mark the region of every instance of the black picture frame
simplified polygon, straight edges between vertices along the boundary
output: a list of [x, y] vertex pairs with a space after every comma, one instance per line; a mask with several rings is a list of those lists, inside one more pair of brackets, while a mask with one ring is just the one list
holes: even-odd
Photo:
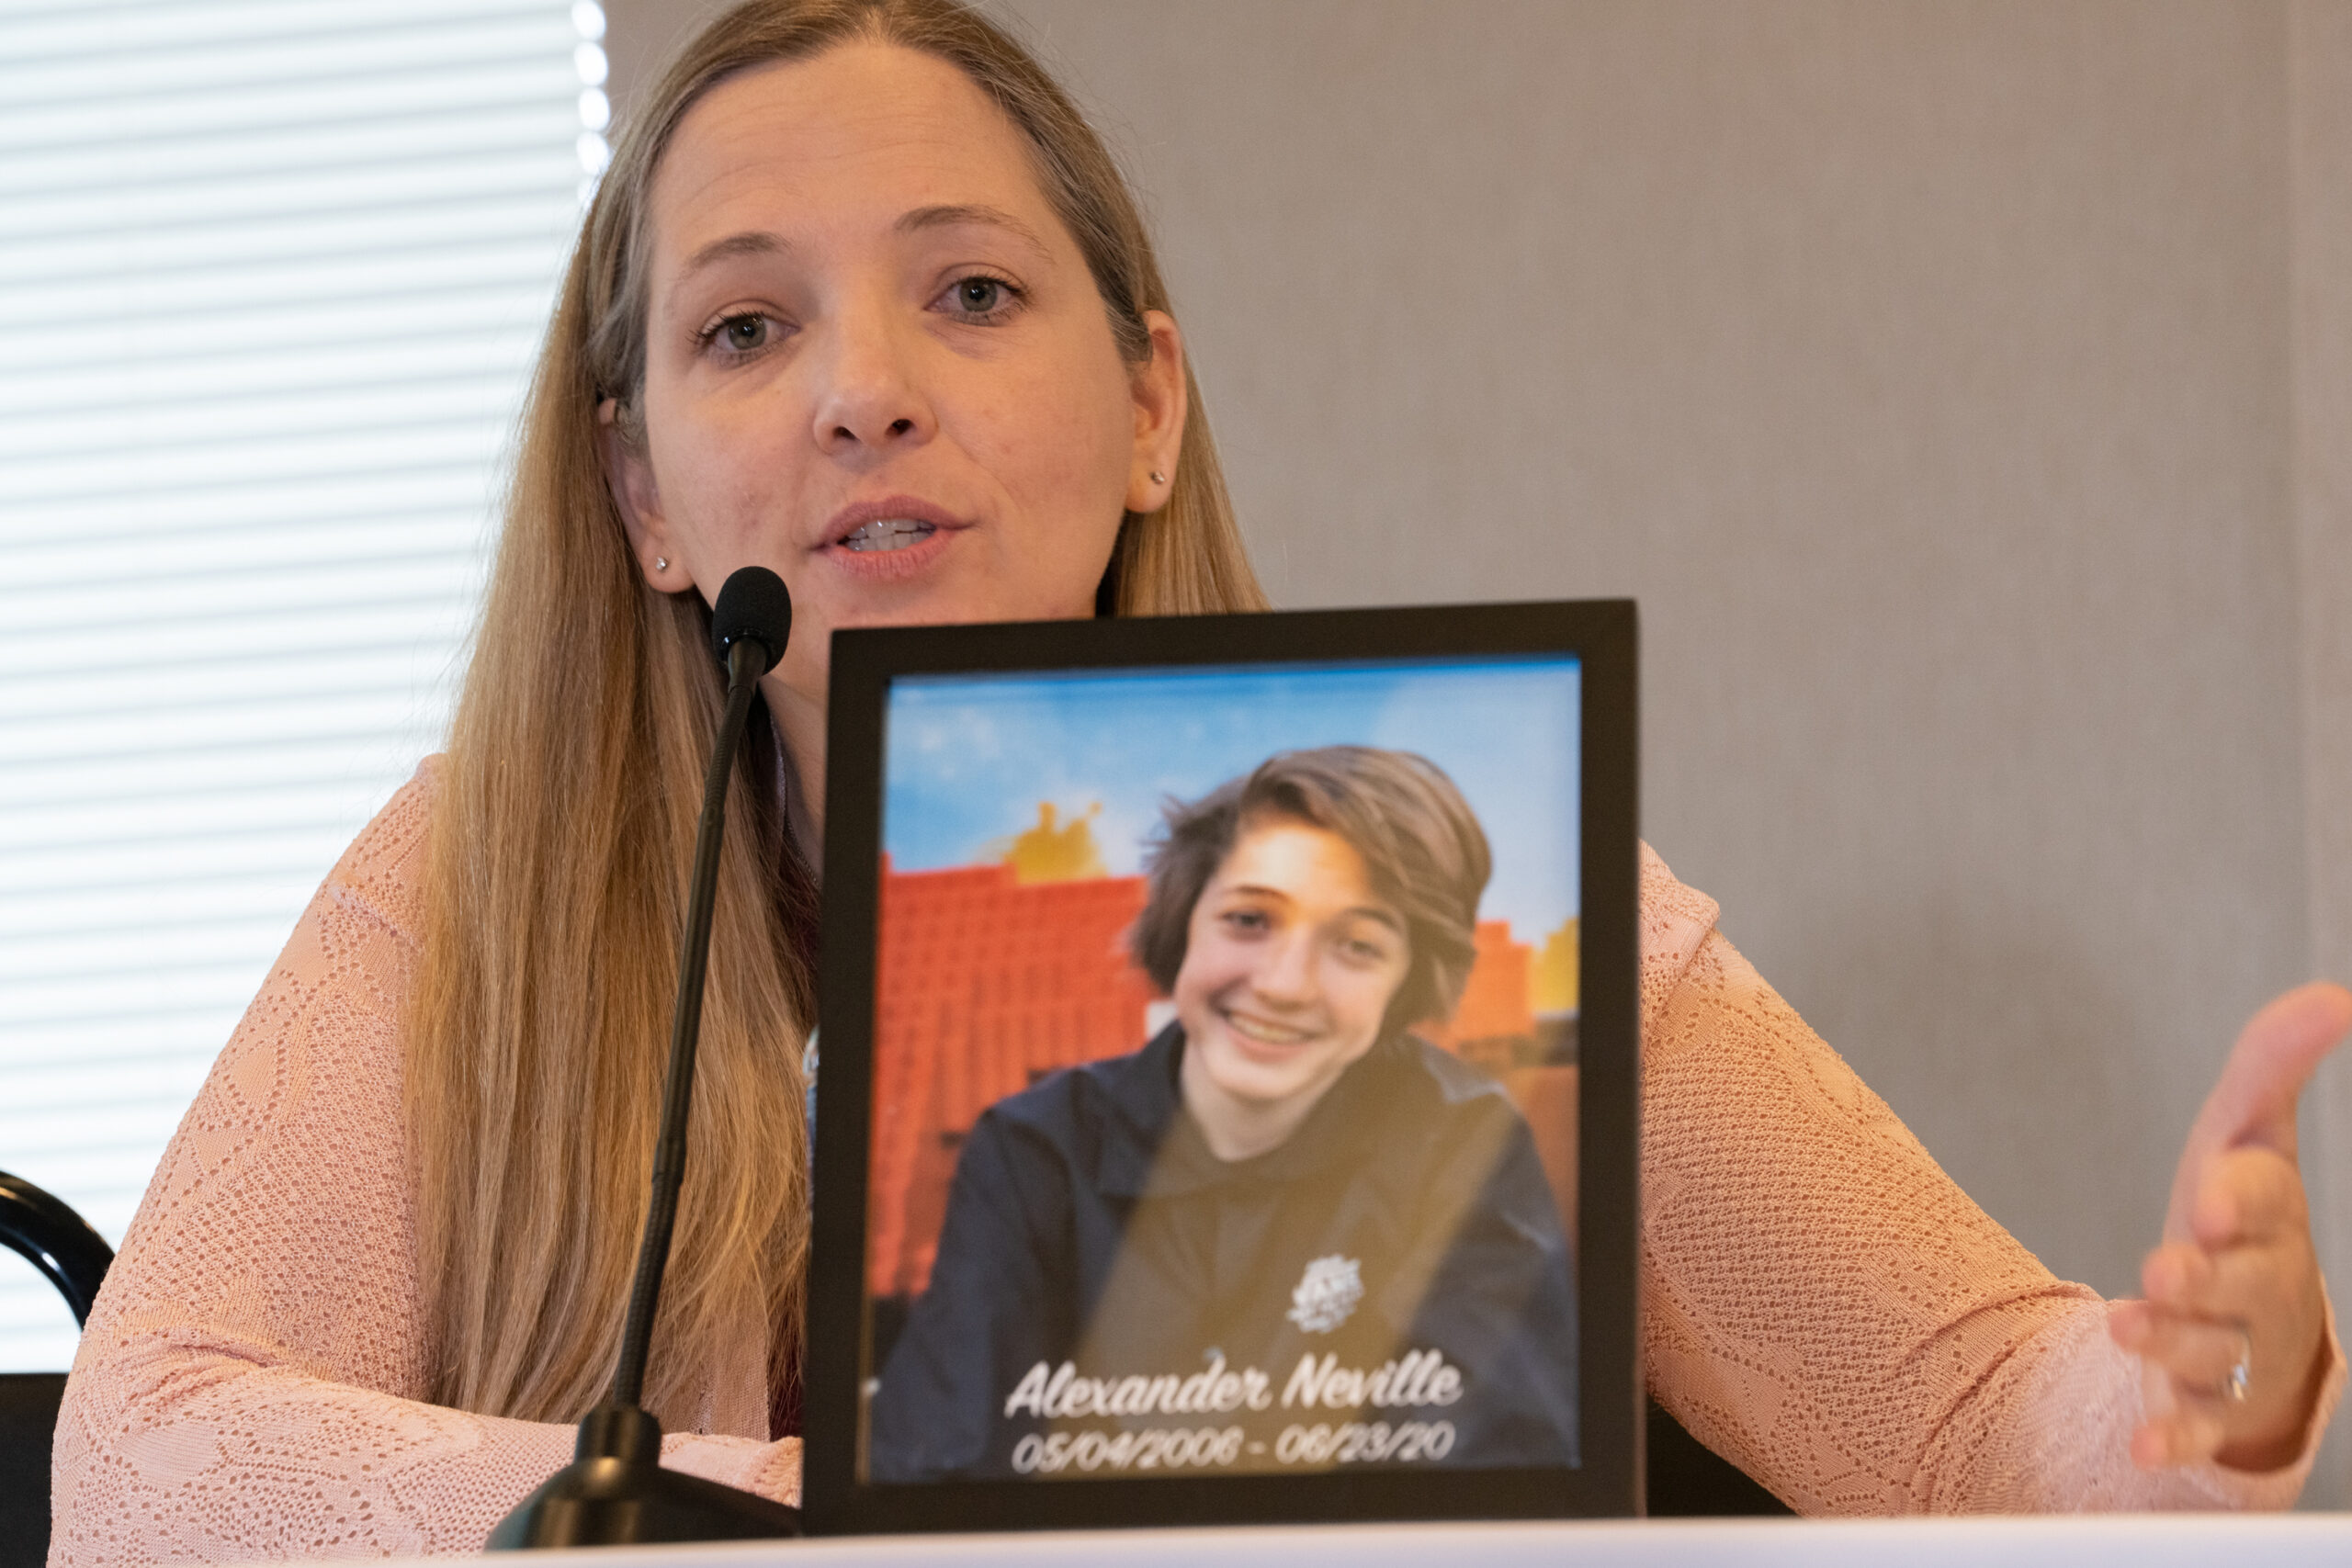
[[[1636, 1516], [1644, 1509], [1644, 1388], [1638, 1359], [1637, 612], [1630, 600], [1601, 600], [841, 631], [832, 637], [820, 994], [822, 1060], [815, 1110], [814, 1212], [805, 1380], [804, 1519], [812, 1535], [1177, 1525]], [[1577, 1242], [1580, 1466], [1535, 1469], [1331, 1472], [1316, 1474], [874, 1484], [856, 1473], [866, 1314], [867, 1197], [887, 703], [893, 682], [914, 676], [1565, 655], [1580, 660], [1580, 1079]]]

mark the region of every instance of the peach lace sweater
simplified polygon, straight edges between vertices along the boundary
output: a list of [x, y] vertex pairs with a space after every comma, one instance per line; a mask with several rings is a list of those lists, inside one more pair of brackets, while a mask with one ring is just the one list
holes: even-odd
[[[572, 1428], [469, 1415], [423, 1403], [427, 1327], [414, 1269], [412, 1197], [404, 1168], [398, 1010], [413, 965], [422, 844], [433, 810], [430, 763], [359, 837], [318, 892], [164, 1156], [81, 1343], [54, 1448], [52, 1565], [466, 1551], [571, 1452]], [[2338, 1351], [2301, 1462], [2260, 1477], [2208, 1467], [2149, 1475], [2133, 1470], [2125, 1450], [2140, 1404], [2138, 1364], [2110, 1343], [2094, 1293], [2057, 1280], [1959, 1190], [1905, 1127], [1713, 928], [1718, 908], [1645, 851], [1641, 907], [1645, 1085], [1644, 1357], [1655, 1395], [1694, 1432], [1804, 1512], [2279, 1506], [2295, 1497], [2344, 1377]], [[667, 1438], [666, 1463], [789, 1501], [798, 1493], [798, 1441], [766, 1441], [763, 1389], [713, 1389], [704, 1430]]]

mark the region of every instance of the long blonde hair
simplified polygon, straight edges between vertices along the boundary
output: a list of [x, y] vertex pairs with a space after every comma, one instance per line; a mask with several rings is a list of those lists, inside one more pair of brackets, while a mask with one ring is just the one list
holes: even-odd
[[[1100, 140], [1039, 63], [997, 27], [952, 0], [752, 0], [712, 23], [678, 56], [624, 129], [571, 257], [523, 418], [496, 564], [437, 786], [418, 980], [408, 1011], [406, 1097], [419, 1186], [418, 1244], [433, 1340], [433, 1399], [474, 1412], [543, 1420], [575, 1419], [598, 1399], [615, 1360], [651, 1156], [701, 772], [723, 705], [700, 597], [654, 592], [634, 563], [598, 457], [597, 408], [613, 398], [629, 435], [644, 375], [649, 189], [664, 149], [688, 107], [729, 75], [857, 39], [897, 44], [960, 67], [1026, 135], [1042, 188], [1087, 258], [1122, 352], [1132, 363], [1149, 354], [1142, 313], [1169, 302], [1136, 205]], [[768, 1388], [797, 1345], [808, 1235], [801, 1046], [813, 1017], [814, 887], [786, 840], [771, 747], [754, 738], [735, 777], [718, 897], [686, 1182], [646, 1385], [646, 1404], [671, 1427], [764, 1433], [768, 1403], [728, 1399], [733, 1390]], [[1125, 518], [1097, 601], [1102, 614], [1185, 614], [1261, 608], [1188, 365], [1192, 414], [1166, 506]]]

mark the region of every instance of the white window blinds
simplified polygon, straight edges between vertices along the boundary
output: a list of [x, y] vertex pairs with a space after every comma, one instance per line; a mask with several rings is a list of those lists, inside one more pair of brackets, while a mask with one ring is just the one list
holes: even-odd
[[[484, 564], [498, 466], [586, 188], [604, 159], [603, 13], [586, 0], [13, 0], [0, 10], [0, 1167], [57, 1192], [117, 1242], [170, 1134], [317, 883], [360, 826], [437, 741]], [[0, 1370], [64, 1368], [76, 1336], [64, 1304], [28, 1266], [0, 1251]]]

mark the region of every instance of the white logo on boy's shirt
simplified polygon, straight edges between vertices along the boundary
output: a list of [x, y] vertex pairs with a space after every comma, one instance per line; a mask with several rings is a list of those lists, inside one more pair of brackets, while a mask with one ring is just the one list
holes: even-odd
[[1340, 1327], [1353, 1312], [1364, 1294], [1358, 1260], [1337, 1254], [1310, 1260], [1292, 1295], [1293, 1306], [1285, 1317], [1308, 1334], [1329, 1333]]

